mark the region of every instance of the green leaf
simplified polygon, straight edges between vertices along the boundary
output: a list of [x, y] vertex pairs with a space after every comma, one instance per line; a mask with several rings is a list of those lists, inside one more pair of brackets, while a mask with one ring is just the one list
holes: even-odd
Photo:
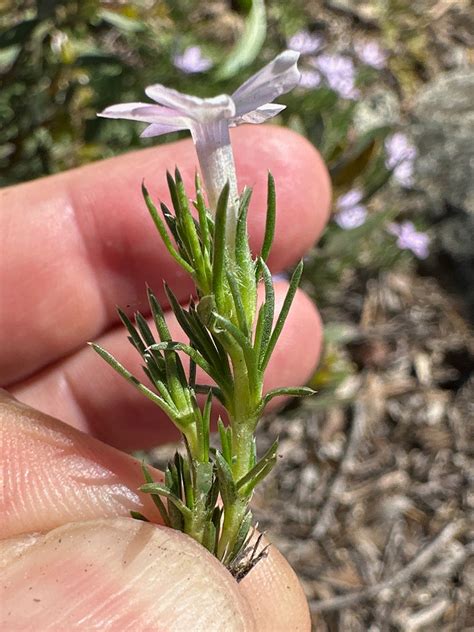
[[194, 269], [176, 250], [172, 243], [165, 226], [163, 222], [159, 216], [156, 208], [152, 201], [150, 196], [144, 184], [142, 184], [142, 192], [147, 206], [154, 223], [159, 232], [163, 242], [168, 251], [181, 267], [187, 271], [190, 275], [194, 275]]
[[218, 429], [220, 437], [222, 454], [223, 457], [230, 467], [232, 466], [232, 431], [230, 427], [225, 427], [224, 423], [223, 423], [221, 418], [219, 416], [218, 423]]
[[215, 398], [225, 406], [225, 400], [224, 395], [220, 388], [203, 384], [195, 384], [194, 389], [195, 393], [207, 395], [210, 391]]
[[262, 326], [258, 331], [259, 337], [256, 341], [255, 349], [259, 356], [259, 365], [262, 361], [267, 350], [270, 339], [273, 326], [275, 303], [275, 297], [271, 273], [263, 259], [259, 259], [259, 263], [262, 270], [265, 290], [265, 301], [262, 307]]
[[227, 79], [234, 76], [243, 68], [251, 64], [257, 57], [264, 43], [266, 34], [266, 14], [264, 0], [253, 0], [251, 8], [245, 24], [244, 30], [240, 39], [216, 74], [218, 79]]
[[301, 279], [303, 268], [303, 262], [301, 261], [295, 269], [291, 278], [289, 287], [276, 323], [275, 327], [273, 331], [264, 357], [259, 367], [262, 372], [264, 371], [267, 365], [282, 330]]
[[202, 415], [202, 425], [203, 447], [203, 460], [207, 461], [209, 458], [209, 454], [210, 444], [209, 446], [210, 434], [211, 417], [212, 407], [212, 400], [213, 392], [210, 388], [203, 408]]
[[228, 283], [230, 288], [233, 301], [236, 312], [239, 327], [245, 337], [248, 337], [249, 333], [245, 312], [240, 291], [237, 280], [235, 274], [229, 269], [226, 274]]
[[215, 455], [215, 460], [217, 471], [217, 476], [219, 484], [219, 489], [224, 507], [229, 507], [233, 505], [237, 498], [236, 488], [229, 465], [220, 452], [216, 450]]
[[307, 387], [282, 387], [273, 389], [266, 393], [263, 399], [263, 408], [274, 398], [280, 396], [302, 397], [306, 397], [314, 395], [317, 392], [311, 388]]
[[224, 563], [234, 559], [239, 553], [245, 544], [251, 527], [252, 521], [252, 514], [249, 509], [245, 515], [241, 523], [235, 543], [233, 548], [226, 556], [222, 561]]
[[196, 311], [190, 307], [190, 311], [186, 312], [179, 303], [175, 295], [165, 283], [165, 290], [172, 309], [180, 325], [189, 338], [193, 341], [194, 345], [210, 365], [214, 367], [216, 375], [220, 376], [218, 383], [224, 392], [231, 382], [231, 374], [228, 359], [224, 352], [217, 347], [218, 342], [212, 339], [208, 331], [204, 328]]
[[[252, 192], [250, 188], [246, 187], [243, 192], [240, 198], [235, 241], [235, 258], [236, 270], [228, 270], [233, 276], [235, 280], [234, 286], [238, 288], [238, 292], [248, 325], [253, 322], [255, 314], [257, 291], [255, 269], [249, 245], [247, 225], [247, 214]], [[237, 293], [231, 288], [233, 296]]]
[[215, 218], [214, 245], [213, 252], [213, 263], [212, 288], [218, 308], [221, 310], [225, 307], [225, 292], [224, 287], [226, 272], [225, 274], [226, 242], [226, 225], [227, 209], [229, 193], [229, 185], [227, 182], [222, 191], [218, 200]]
[[247, 269], [252, 262], [248, 241], [247, 218], [248, 210], [252, 194], [252, 188], [246, 187], [240, 197], [236, 228], [235, 245], [235, 261], [244, 274]]
[[150, 329], [146, 320], [140, 312], [135, 312], [135, 318], [136, 324], [144, 341], [147, 345], [147, 349], [152, 345], [156, 343], [156, 341]]
[[165, 342], [154, 344], [149, 347], [150, 350], [167, 351], [177, 352], [181, 351], [187, 355], [201, 368], [209, 375], [213, 378], [214, 372], [213, 368], [195, 348], [187, 344], [173, 341]]
[[151, 288], [147, 285], [147, 293], [148, 299], [152, 314], [155, 324], [157, 330], [161, 341], [172, 341], [171, 335], [165, 320], [164, 314], [158, 301]]
[[138, 390], [153, 402], [159, 406], [170, 418], [174, 422], [175, 422], [177, 411], [170, 406], [159, 396], [144, 385], [124, 367], [107, 351], [95, 343], [88, 343], [115, 371], [121, 375]]
[[181, 514], [185, 520], [189, 520], [191, 518], [192, 514], [191, 510], [164, 485], [163, 484], [154, 482], [155, 483], [147, 483], [143, 485], [138, 490], [145, 493], [157, 494], [163, 496], [175, 506]]
[[146, 522], [150, 522], [144, 515], [137, 511], [133, 510], [130, 511], [130, 516], [135, 519]]
[[[171, 524], [169, 516], [165, 506], [158, 494], [153, 494], [152, 492], [151, 497], [161, 516], [165, 525], [169, 527]], [[142, 462], [141, 466], [144, 477], [147, 483], [153, 483], [155, 482], [150, 473], [144, 462]]]
[[192, 481], [190, 462], [192, 463], [192, 457], [189, 452], [189, 445], [187, 445], [188, 455], [189, 458], [182, 458], [181, 462], [182, 472], [182, 476], [184, 492], [186, 502], [186, 506], [193, 510], [194, 504], [194, 496], [193, 479]]
[[213, 475], [214, 468], [213, 463], [209, 462], [204, 463], [195, 463], [196, 473], [196, 481], [195, 486], [197, 495], [198, 495], [203, 499], [207, 498], [212, 486], [214, 480]]
[[[175, 174], [175, 186], [177, 202], [179, 209], [179, 220], [182, 225], [184, 233], [183, 237], [185, 242], [191, 255], [195, 271], [201, 281], [205, 279], [205, 268], [198, 234], [196, 228], [195, 222], [191, 214], [189, 206], [189, 201], [187, 196], [182, 178], [178, 169], [176, 167]], [[174, 209], [178, 212], [176, 205]]]
[[267, 451], [259, 462], [243, 477], [236, 483], [236, 487], [237, 491], [245, 488], [245, 494], [249, 495], [260, 481], [264, 479], [274, 466], [277, 458], [278, 441], [277, 439]]
[[272, 174], [268, 171], [267, 190], [267, 207], [264, 239], [261, 252], [261, 258], [264, 262], [267, 260], [270, 252], [274, 237], [276, 221], [276, 199], [275, 182]]
[[211, 520], [205, 523], [205, 528], [202, 543], [205, 548], [213, 554], [215, 553], [216, 547], [216, 539], [217, 533], [215, 525]]
[[214, 328], [216, 325], [221, 329], [227, 332], [244, 352], [250, 354], [252, 353], [252, 348], [250, 343], [247, 337], [229, 320], [216, 312], [213, 312], [213, 324]]
[[130, 335], [129, 339], [133, 345], [139, 352], [143, 357], [146, 349], [146, 345], [143, 342], [139, 334], [128, 317], [125, 313], [121, 308], [117, 307], [117, 311], [120, 318], [122, 322], [128, 331]]

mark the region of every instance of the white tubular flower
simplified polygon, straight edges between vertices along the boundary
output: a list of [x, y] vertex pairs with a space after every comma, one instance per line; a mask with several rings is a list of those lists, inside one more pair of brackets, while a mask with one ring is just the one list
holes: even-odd
[[[231, 201], [235, 201], [238, 195], [234, 161], [230, 141], [229, 128], [244, 123], [258, 124], [280, 113], [286, 106], [271, 103], [277, 98], [292, 89], [299, 83], [300, 75], [297, 65], [299, 53], [287, 49], [245, 82], [230, 96], [224, 95], [204, 99], [182, 93], [159, 84], [152, 85], [146, 88], [145, 94], [158, 104], [142, 103], [130, 103], [114, 105], [105, 109], [99, 116], [110, 118], [127, 119], [150, 123], [140, 136], [151, 137], [187, 129], [191, 132], [195, 145], [211, 209], [215, 210], [218, 197], [224, 185], [229, 181]], [[228, 226], [228, 235], [229, 241], [233, 239], [236, 219], [235, 212], [235, 204], [231, 203], [229, 207]]]

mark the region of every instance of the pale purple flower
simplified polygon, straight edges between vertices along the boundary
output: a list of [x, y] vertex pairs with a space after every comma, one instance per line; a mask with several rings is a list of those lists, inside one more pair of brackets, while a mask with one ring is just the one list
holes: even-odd
[[341, 210], [353, 207], [361, 202], [363, 195], [362, 189], [355, 188], [350, 190], [338, 198], [336, 203], [336, 207]]
[[360, 203], [364, 194], [357, 187], [340, 196], [336, 203], [336, 208], [338, 211], [334, 218], [336, 223], [345, 230], [350, 230], [361, 226], [365, 221], [367, 217], [367, 210], [365, 206]]
[[300, 53], [302, 55], [307, 55], [315, 53], [322, 45], [322, 36], [310, 32], [306, 30], [301, 30], [291, 36], [287, 42], [288, 48]]
[[149, 124], [142, 133], [142, 137], [151, 137], [181, 130], [189, 130], [194, 141], [211, 209], [216, 209], [217, 199], [225, 184], [229, 183], [231, 201], [227, 222], [229, 243], [233, 241], [235, 235], [237, 186], [233, 154], [230, 141], [229, 128], [244, 123], [258, 124], [278, 114], [286, 106], [272, 103], [278, 97], [294, 88], [299, 83], [300, 75], [297, 65], [299, 54], [287, 49], [241, 85], [231, 96], [224, 94], [205, 99], [185, 94], [159, 84], [151, 85], [145, 89], [146, 95], [158, 104], [136, 102], [114, 105], [105, 109], [99, 116], [135, 120]]
[[363, 63], [379, 70], [383, 69], [386, 65], [387, 59], [387, 53], [380, 46], [377, 42], [373, 41], [367, 42], [358, 42], [354, 45], [354, 49], [358, 57]]
[[400, 249], [409, 250], [419, 259], [424, 259], [428, 257], [430, 240], [429, 236], [425, 233], [417, 231], [413, 223], [409, 221], [406, 221], [399, 224], [395, 223], [391, 223], [387, 228], [388, 232], [397, 237], [397, 245]]
[[386, 139], [385, 144], [386, 155], [385, 164], [388, 169], [392, 169], [395, 179], [403, 186], [407, 188], [413, 186], [413, 181], [414, 161], [417, 155], [416, 148], [410, 142], [405, 134], [398, 132]]
[[208, 58], [203, 55], [200, 47], [196, 45], [186, 48], [185, 51], [180, 55], [175, 55], [173, 59], [173, 64], [180, 70], [188, 74], [198, 73], [207, 71], [213, 66], [213, 62]]
[[302, 69], [300, 72], [301, 76], [299, 84], [299, 87], [307, 89], [313, 89], [319, 86], [321, 82], [321, 75], [315, 70]]
[[311, 61], [317, 67], [324, 76], [329, 86], [342, 97], [348, 99], [358, 98], [359, 92], [355, 87], [355, 81], [356, 77], [354, 65], [352, 59], [346, 56], [340, 55], [323, 54]]

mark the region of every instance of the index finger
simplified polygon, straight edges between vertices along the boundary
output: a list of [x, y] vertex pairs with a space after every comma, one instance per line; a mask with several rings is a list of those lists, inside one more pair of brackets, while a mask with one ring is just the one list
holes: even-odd
[[[38, 181], [4, 189], [1, 193], [2, 213], [0, 280], [2, 295], [0, 318], [0, 345], [3, 351], [0, 369], [0, 383], [8, 385], [57, 360], [107, 330], [116, 319], [114, 305], [132, 306], [146, 313], [145, 282], [159, 288], [164, 277], [183, 300], [192, 289], [189, 281], [171, 259], [154, 230], [141, 196], [140, 185], [144, 177], [154, 198], [168, 199], [164, 172], [178, 164], [191, 195], [196, 160], [191, 141], [179, 142], [118, 157]], [[278, 270], [292, 263], [315, 241], [327, 218], [330, 195], [328, 175], [319, 155], [309, 142], [284, 128], [267, 126], [258, 128], [240, 128], [233, 133], [239, 184], [254, 186], [253, 207], [249, 220], [252, 246], [256, 247], [263, 238], [266, 172], [271, 169], [277, 184], [278, 210], [276, 235], [271, 265]]]

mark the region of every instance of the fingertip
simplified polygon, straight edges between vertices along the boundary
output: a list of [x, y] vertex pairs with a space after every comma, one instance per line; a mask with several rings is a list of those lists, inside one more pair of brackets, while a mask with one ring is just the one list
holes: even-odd
[[[239, 584], [240, 592], [247, 600], [253, 613], [257, 630], [268, 630], [274, 632], [290, 630], [294, 632], [308, 632], [311, 628], [311, 621], [307, 601], [301, 585], [295, 573], [287, 561], [271, 543], [264, 558], [260, 560], [250, 572]], [[268, 543], [263, 539], [261, 548], [265, 547]]]
[[205, 549], [180, 532], [127, 518], [117, 518], [71, 523], [40, 537], [2, 571], [2, 608], [0, 614], [2, 629], [39, 629], [87, 629], [120, 630], [124, 629], [216, 632], [220, 630], [246, 632], [255, 631], [252, 611], [229, 572]]

